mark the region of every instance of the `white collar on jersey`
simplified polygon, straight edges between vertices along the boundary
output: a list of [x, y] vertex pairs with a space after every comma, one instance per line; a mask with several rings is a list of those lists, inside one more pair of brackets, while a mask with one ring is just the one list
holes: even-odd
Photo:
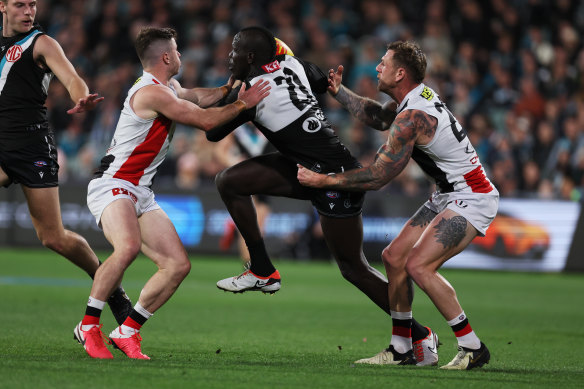
[[399, 106], [397, 107], [396, 112], [400, 112], [404, 109], [407, 104], [407, 103], [411, 96], [417, 94], [421, 93], [421, 92], [425, 86], [425, 84], [424, 83], [420, 83], [420, 84], [409, 92], [408, 93], [401, 102]]

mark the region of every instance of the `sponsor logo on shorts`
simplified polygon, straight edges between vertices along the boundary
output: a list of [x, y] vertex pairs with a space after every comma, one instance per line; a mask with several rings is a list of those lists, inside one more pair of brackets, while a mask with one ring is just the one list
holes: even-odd
[[48, 165], [46, 161], [38, 160], [40, 161], [35, 161], [34, 164], [36, 167], [43, 167]]
[[326, 194], [327, 198], [336, 199], [340, 197], [338, 196], [340, 196], [338, 192], [330, 191], [326, 192]]
[[137, 197], [131, 192], [123, 188], [113, 188], [112, 191], [113, 196], [116, 196], [121, 194], [126, 195], [130, 197], [134, 203], [137, 203]]

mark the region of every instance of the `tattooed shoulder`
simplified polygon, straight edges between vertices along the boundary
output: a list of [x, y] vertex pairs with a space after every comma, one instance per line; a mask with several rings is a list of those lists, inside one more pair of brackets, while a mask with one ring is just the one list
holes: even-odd
[[413, 109], [411, 110], [406, 110], [399, 114], [396, 120], [401, 119], [405, 125], [406, 121], [411, 128], [416, 137], [422, 135], [427, 138], [431, 138], [434, 136], [437, 126], [438, 121], [434, 116], [430, 115], [425, 112], [420, 110]]

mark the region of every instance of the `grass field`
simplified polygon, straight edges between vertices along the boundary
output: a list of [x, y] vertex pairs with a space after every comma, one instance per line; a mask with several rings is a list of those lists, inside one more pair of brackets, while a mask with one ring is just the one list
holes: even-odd
[[[144, 352], [152, 357], [151, 361], [130, 360], [116, 350], [112, 361], [91, 360], [72, 336], [72, 329], [82, 317], [90, 286], [90, 279], [68, 262], [47, 250], [0, 250], [0, 388], [182, 388], [357, 388], [406, 387], [483, 388], [583, 387], [584, 377], [584, 328], [584, 275], [506, 273], [450, 270], [443, 273], [454, 285], [472, 326], [491, 351], [491, 363], [482, 369], [465, 372], [442, 371], [434, 367], [354, 366], [353, 360], [375, 354], [388, 344], [392, 325], [389, 318], [354, 287], [342, 279], [335, 265], [327, 263], [276, 262], [284, 280], [282, 290], [272, 296], [255, 293], [233, 295], [215, 289], [216, 280], [236, 273], [241, 269], [237, 259], [193, 257], [192, 271], [175, 295], [142, 329]], [[447, 363], [456, 354], [456, 341], [448, 326], [423, 293], [417, 292], [414, 316], [437, 331], [443, 344], [439, 350], [440, 365]], [[139, 258], [126, 274], [124, 287], [135, 302], [141, 286], [155, 268], [146, 258]], [[107, 309], [103, 316], [104, 332], [109, 333], [115, 322]]]

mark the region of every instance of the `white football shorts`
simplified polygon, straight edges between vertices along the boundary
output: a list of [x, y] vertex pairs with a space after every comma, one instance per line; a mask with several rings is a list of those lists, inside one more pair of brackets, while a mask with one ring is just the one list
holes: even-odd
[[450, 209], [466, 219], [472, 225], [477, 229], [479, 236], [484, 236], [489, 226], [494, 219], [498, 210], [499, 196], [496, 190], [494, 194], [466, 193], [455, 192], [449, 193], [443, 193], [435, 192], [431, 197], [424, 205], [434, 212], [439, 213], [446, 209]]
[[90, 210], [96, 220], [97, 224], [101, 227], [100, 219], [106, 207], [113, 202], [119, 199], [130, 199], [133, 203], [138, 217], [147, 212], [161, 208], [156, 202], [154, 194], [150, 188], [143, 186], [136, 186], [128, 181], [115, 178], [102, 178], [104, 177], [91, 180], [88, 186], [87, 203]]

